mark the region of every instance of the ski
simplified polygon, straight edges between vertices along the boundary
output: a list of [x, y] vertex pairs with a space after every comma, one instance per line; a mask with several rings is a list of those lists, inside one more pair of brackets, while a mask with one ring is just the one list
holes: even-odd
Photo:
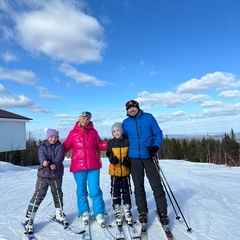
[[116, 240], [124, 240], [125, 238], [125, 236], [124, 231], [122, 226], [116, 226], [115, 237]]
[[82, 234], [82, 238], [80, 239], [85, 240], [91, 240], [90, 226], [91, 225], [88, 224], [84, 225], [84, 233]]
[[172, 233], [171, 234], [171, 230], [170, 230], [168, 225], [163, 225], [161, 224], [165, 234], [168, 240], [175, 240], [175, 239]]
[[147, 224], [145, 223], [141, 223], [141, 228], [140, 239], [143, 240], [148, 240], [148, 239]]
[[83, 234], [85, 231], [85, 229], [81, 229], [75, 226], [69, 225], [71, 224], [66, 225], [64, 224], [60, 221], [55, 218], [55, 216], [48, 216], [48, 218], [57, 223], [63, 226], [64, 228], [64, 229], [68, 230], [73, 233], [76, 234]]
[[21, 222], [22, 225], [24, 229], [24, 235], [22, 239], [22, 240], [26, 240], [24, 239], [29, 240], [37, 240], [36, 235], [35, 237], [34, 233], [31, 233], [27, 232], [26, 227], [24, 222]]
[[56, 220], [56, 216], [54, 215], [49, 216], [50, 219], [58, 223], [64, 227], [64, 229], [67, 229], [69, 225], [70, 224], [65, 224], [57, 219]]
[[104, 235], [105, 240], [114, 240], [115, 238], [115, 237], [105, 225], [103, 227], [98, 224], [99, 227], [102, 231]]
[[168, 225], [164, 225], [162, 224], [158, 214], [157, 213], [156, 209], [154, 212], [157, 217], [158, 220], [161, 225], [165, 235], [168, 240], [175, 240], [175, 239]]
[[131, 239], [139, 239], [140, 240], [141, 238], [136, 229], [133, 225], [128, 225], [127, 223], [128, 230], [131, 237]]

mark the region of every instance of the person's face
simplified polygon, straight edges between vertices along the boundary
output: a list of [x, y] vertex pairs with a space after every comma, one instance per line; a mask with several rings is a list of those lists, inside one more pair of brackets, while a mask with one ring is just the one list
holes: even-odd
[[139, 110], [137, 107], [135, 107], [131, 106], [127, 111], [129, 115], [133, 117], [136, 116]]
[[88, 125], [90, 121], [90, 118], [86, 116], [84, 117], [80, 117], [79, 120], [79, 125], [84, 127]]
[[53, 144], [57, 142], [58, 141], [58, 137], [56, 136], [51, 136], [48, 138], [48, 142], [51, 144]]
[[117, 138], [117, 139], [121, 137], [122, 135], [121, 131], [118, 130], [114, 130], [112, 133], [115, 138]]

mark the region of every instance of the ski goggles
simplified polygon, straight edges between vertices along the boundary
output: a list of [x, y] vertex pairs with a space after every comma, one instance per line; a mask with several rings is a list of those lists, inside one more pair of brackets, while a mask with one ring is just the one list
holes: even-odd
[[92, 116], [92, 114], [90, 113], [91, 112], [86, 111], [82, 112], [79, 116], [80, 117], [88, 117], [90, 120]]

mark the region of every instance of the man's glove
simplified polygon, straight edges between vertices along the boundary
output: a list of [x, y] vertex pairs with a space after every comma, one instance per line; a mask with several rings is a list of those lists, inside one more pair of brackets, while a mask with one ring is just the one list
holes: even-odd
[[128, 157], [124, 157], [122, 164], [123, 165], [126, 167], [130, 169], [131, 165], [131, 163]]
[[119, 163], [119, 159], [115, 156], [114, 156], [110, 159], [110, 163], [114, 165], [118, 164]]
[[153, 146], [147, 146], [148, 151], [151, 159], [154, 158], [159, 149], [159, 147], [155, 145]]

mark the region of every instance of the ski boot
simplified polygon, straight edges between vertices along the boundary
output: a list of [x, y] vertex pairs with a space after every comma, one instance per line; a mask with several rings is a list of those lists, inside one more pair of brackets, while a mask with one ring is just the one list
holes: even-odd
[[33, 212], [27, 211], [26, 215], [25, 224], [24, 222], [26, 231], [28, 234], [33, 234], [34, 230], [34, 226], [33, 225], [36, 212]]
[[132, 225], [133, 223], [132, 215], [131, 210], [131, 205], [129, 204], [125, 204], [124, 207], [124, 212], [125, 220], [128, 225]]
[[97, 222], [100, 226], [100, 227], [104, 228], [105, 226], [105, 222], [104, 215], [103, 214], [99, 214], [96, 216], [96, 220]]
[[122, 227], [123, 224], [122, 219], [122, 211], [121, 206], [120, 204], [116, 204], [115, 206], [114, 204], [115, 216], [115, 220], [116, 224], [118, 227]]
[[84, 225], [88, 225], [89, 223], [89, 214], [90, 213], [86, 212], [82, 214], [81, 217], [82, 222]]
[[146, 212], [142, 212], [140, 213], [139, 214], [139, 222], [142, 223], [147, 223], [147, 213]]
[[57, 208], [55, 209], [56, 215], [56, 220], [57, 220], [63, 224], [65, 226], [69, 225], [68, 224], [68, 222], [64, 213], [63, 214], [63, 210], [59, 208]]
[[159, 214], [160, 221], [162, 225], [168, 225], [169, 223], [169, 216], [168, 218], [167, 214], [163, 213], [161, 214]]

